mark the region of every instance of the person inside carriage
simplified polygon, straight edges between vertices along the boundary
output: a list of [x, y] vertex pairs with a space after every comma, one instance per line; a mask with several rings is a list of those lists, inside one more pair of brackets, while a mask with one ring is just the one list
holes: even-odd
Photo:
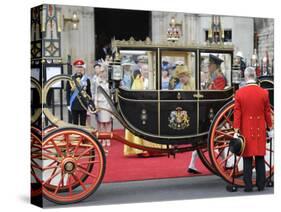
[[161, 89], [164, 90], [168, 90], [169, 88], [170, 74], [169, 72], [171, 68], [168, 62], [169, 61], [164, 61], [162, 62], [161, 71], [162, 76], [161, 85]]
[[[181, 64], [179, 65], [177, 65], [175, 71], [175, 77], [173, 81], [171, 82], [176, 82], [174, 87], [175, 89], [179, 89], [187, 91], [190, 91], [195, 90], [195, 82], [192, 76], [192, 72], [185, 65]], [[197, 151], [196, 150], [192, 152], [192, 156], [188, 167], [187, 172], [193, 174], [200, 174], [202, 173], [198, 171], [195, 164], [196, 164], [196, 160], [198, 157]]]
[[212, 54], [209, 55], [209, 60], [208, 69], [209, 75], [208, 80], [206, 84], [206, 88], [209, 90], [222, 90], [225, 88], [227, 83], [226, 78], [223, 73], [221, 69], [221, 63], [224, 62], [223, 60], [216, 56]]
[[128, 90], [131, 89], [132, 84], [133, 80], [132, 72], [132, 68], [135, 64], [130, 60], [132, 59], [128, 57], [124, 57], [123, 59], [122, 57], [122, 61], [121, 63], [123, 70], [123, 78], [121, 82], [121, 86]]
[[190, 69], [188, 69], [188, 67], [184, 65], [177, 65], [176, 69], [175, 70], [175, 76], [178, 80], [179, 81], [175, 84], [175, 88], [173, 89], [178, 89], [186, 91], [191, 91], [195, 89], [195, 82], [193, 76], [192, 78], [192, 73]]
[[[142, 75], [146, 75], [147, 70], [141, 70], [138, 65], [136, 69], [133, 72], [133, 80], [131, 88], [131, 90], [146, 90], [146, 86], [145, 77]], [[158, 144], [152, 143], [146, 140], [132, 134], [129, 130], [125, 129], [125, 139], [133, 143], [144, 146], [148, 147], [157, 148], [166, 148], [166, 146]], [[130, 156], [145, 157], [158, 156], [162, 156], [162, 154], [157, 153], [153, 153], [130, 147], [131, 146], [125, 145], [123, 150], [124, 156]], [[146, 69], [147, 68], [146, 64], [141, 64], [142, 68]]]

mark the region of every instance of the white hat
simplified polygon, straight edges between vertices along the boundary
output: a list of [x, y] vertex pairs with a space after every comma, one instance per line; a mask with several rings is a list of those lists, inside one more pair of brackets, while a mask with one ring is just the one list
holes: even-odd
[[243, 53], [240, 51], [238, 51], [236, 55], [237, 56], [243, 58]]

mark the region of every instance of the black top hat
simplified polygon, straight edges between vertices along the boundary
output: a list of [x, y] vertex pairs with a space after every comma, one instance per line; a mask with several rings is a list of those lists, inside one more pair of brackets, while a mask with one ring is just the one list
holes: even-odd
[[213, 64], [219, 65], [223, 62], [225, 62], [223, 60], [218, 57], [211, 54], [209, 56], [209, 62]]
[[229, 151], [230, 151], [236, 155], [240, 156], [241, 155], [243, 154], [245, 147], [245, 138], [241, 135], [239, 135], [238, 138], [234, 138], [230, 140], [229, 145]]

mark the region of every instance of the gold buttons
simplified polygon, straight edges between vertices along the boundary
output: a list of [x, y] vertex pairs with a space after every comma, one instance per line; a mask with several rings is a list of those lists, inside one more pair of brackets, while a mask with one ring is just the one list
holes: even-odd
[[254, 117], [250, 116], [250, 120], [251, 119]]

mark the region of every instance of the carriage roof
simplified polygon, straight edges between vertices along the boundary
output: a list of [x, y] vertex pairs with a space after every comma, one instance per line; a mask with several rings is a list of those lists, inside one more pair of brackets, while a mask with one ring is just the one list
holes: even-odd
[[139, 49], [137, 48], [145, 49], [143, 48], [151, 49], [155, 49], [159, 48], [175, 50], [188, 49], [196, 49], [205, 50], [210, 51], [208, 50], [219, 51], [234, 51], [234, 46], [231, 44], [205, 44], [191, 43], [187, 45], [184, 45], [180, 43], [174, 42], [175, 43], [169, 42], [161, 42], [163, 43], [152, 42], [150, 38], [147, 37], [145, 41], [141, 41], [141, 40], [137, 41], [132, 37], [128, 40], [117, 40], [113, 39], [111, 42], [111, 46], [113, 49], [117, 48], [134, 48]]

